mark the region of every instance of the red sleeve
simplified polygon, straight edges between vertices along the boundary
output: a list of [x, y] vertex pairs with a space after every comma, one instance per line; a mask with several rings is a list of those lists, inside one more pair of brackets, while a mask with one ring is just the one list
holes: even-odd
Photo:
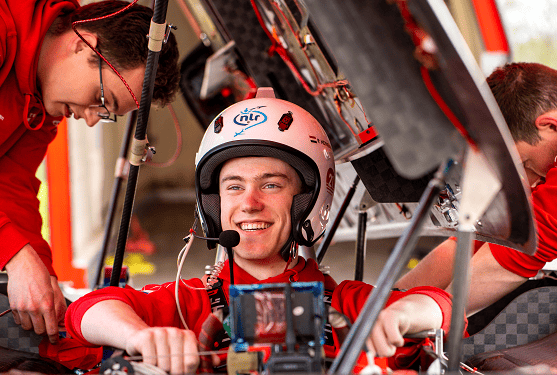
[[[138, 291], [128, 286], [126, 288], [108, 287], [90, 293], [70, 304], [66, 313], [65, 324], [68, 333], [84, 345], [93, 346], [84, 339], [81, 330], [81, 321], [87, 310], [97, 303], [106, 300], [119, 300], [129, 305], [136, 312], [138, 316], [150, 326], [165, 326], [183, 328], [177, 310], [174, 294], [175, 282], [158, 285], [152, 285], [145, 287], [143, 291]], [[189, 329], [199, 334], [202, 324], [211, 311], [208, 295], [200, 279], [191, 279], [186, 282], [193, 288], [200, 288], [204, 290], [191, 289], [181, 284], [179, 295], [183, 314]]]
[[526, 278], [535, 276], [539, 270], [543, 268], [546, 262], [549, 262], [557, 258], [557, 168], [553, 167], [547, 174], [545, 183], [539, 185], [533, 189], [532, 194], [533, 207], [537, 226], [538, 238], [538, 247], [536, 253], [532, 256], [523, 253], [503, 246], [493, 244], [489, 244], [492, 253], [494, 257], [501, 266], [509, 271]]
[[2, 249], [0, 253], [0, 266], [3, 270], [7, 262], [26, 244], [30, 244], [42, 260], [51, 275], [55, 275], [52, 265], [52, 256], [50, 247], [41, 234], [42, 220], [39, 210], [39, 201], [37, 196], [41, 182], [35, 177], [36, 172], [46, 153], [47, 147], [54, 137], [56, 128], [45, 124], [40, 131], [27, 131], [18, 139], [0, 159], [0, 237], [2, 241]]
[[[360, 311], [363, 307], [369, 294], [374, 289], [371, 285], [355, 281], [344, 281], [334, 290], [331, 306], [348, 317], [352, 322], [355, 321]], [[433, 298], [440, 308], [443, 316], [442, 328], [445, 332], [449, 332], [452, 308], [452, 303], [450, 294], [438, 288], [425, 286], [410, 289], [407, 292], [393, 291], [386, 304], [387, 306], [408, 295], [413, 294], [423, 294]]]

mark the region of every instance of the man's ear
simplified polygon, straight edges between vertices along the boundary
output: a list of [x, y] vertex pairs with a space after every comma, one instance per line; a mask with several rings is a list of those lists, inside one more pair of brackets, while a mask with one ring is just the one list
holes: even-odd
[[[72, 30], [71, 32], [72, 36], [70, 40], [69, 48], [71, 53], [92, 52], [90, 53], [95, 54], [87, 44], [76, 34]], [[82, 30], [78, 30], [81, 35], [91, 46], [96, 48], [98, 42], [98, 38], [96, 34]]]
[[553, 110], [545, 113], [537, 117], [535, 121], [535, 125], [540, 133], [549, 134], [553, 136], [557, 136], [557, 110]]

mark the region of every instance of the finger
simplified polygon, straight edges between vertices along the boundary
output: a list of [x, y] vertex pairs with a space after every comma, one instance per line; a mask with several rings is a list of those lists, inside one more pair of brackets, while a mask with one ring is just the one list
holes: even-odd
[[149, 335], [146, 340], [142, 340], [141, 347], [140, 345], [139, 351], [143, 357], [143, 362], [152, 365], [157, 365], [156, 348], [154, 336]]
[[366, 340], [367, 353], [366, 354], [369, 361], [369, 358], [371, 358], [375, 357], [376, 353], [376, 351], [372, 341], [370, 337], [369, 336]]
[[171, 367], [170, 362], [171, 364], [170, 353], [170, 348], [168, 340], [168, 334], [166, 330], [160, 330], [155, 331], [156, 348], [157, 362], [157, 366], [167, 372], [169, 372]]
[[15, 322], [17, 325], [21, 325], [21, 319], [20, 319], [18, 310], [11, 308], [13, 317]]
[[171, 341], [170, 350], [171, 359], [170, 372], [172, 374], [182, 374], [184, 371], [184, 353], [183, 349], [184, 341], [182, 332], [175, 330], [170, 335], [170, 343]]
[[65, 313], [67, 309], [66, 301], [64, 296], [62, 292], [59, 287], [57, 278], [51, 275], [51, 284], [53, 289], [54, 295], [54, 302], [56, 313], [56, 318], [59, 323], [64, 321]]
[[198, 343], [197, 338], [194, 332], [188, 329], [185, 333], [183, 348], [183, 352], [189, 354], [184, 356], [184, 374], [194, 374], [199, 366], [200, 360], [198, 353]]
[[33, 327], [34, 331], [39, 335], [43, 335], [46, 333], [46, 329], [45, 322], [43, 315], [40, 311], [29, 311], [28, 314], [30, 317]]
[[221, 363], [221, 359], [219, 355], [214, 353], [211, 354], [211, 359], [213, 367], [216, 367], [220, 365]]
[[58, 323], [58, 325], [64, 325], [64, 321], [65, 315], [67, 308], [65, 301], [61, 304], [58, 304], [56, 307], [56, 320]]
[[45, 311], [43, 316], [44, 320], [45, 329], [51, 343], [54, 344], [58, 343], [59, 339], [58, 321], [56, 317], [56, 311], [53, 309]]
[[31, 319], [28, 313], [23, 311], [18, 311], [19, 316], [19, 320], [22, 328], [25, 330], [32, 330], [33, 328], [33, 324]]
[[395, 347], [389, 344], [385, 333], [382, 326], [375, 326], [372, 332], [371, 339], [377, 355], [381, 357], [389, 357], [395, 354]]
[[404, 345], [404, 339], [400, 331], [398, 324], [386, 324], [384, 327], [384, 332], [385, 332], [388, 343], [397, 347], [400, 347]]

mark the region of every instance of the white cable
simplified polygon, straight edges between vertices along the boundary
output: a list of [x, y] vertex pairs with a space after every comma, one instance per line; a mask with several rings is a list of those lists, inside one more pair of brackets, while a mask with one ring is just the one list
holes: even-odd
[[[182, 249], [179, 254], [177, 260], [177, 264], [178, 268], [176, 276], [175, 289], [175, 299], [179, 316], [183, 324], [185, 329], [189, 329], [186, 323], [182, 313], [179, 298], [179, 286], [181, 281], [183, 282], [181, 278], [181, 272], [184, 262], [193, 242], [194, 236], [190, 233], [186, 238], [186, 245]], [[191, 288], [188, 284], [184, 282], [184, 286], [185, 285]], [[196, 289], [206, 289], [204, 288], [193, 288]]]

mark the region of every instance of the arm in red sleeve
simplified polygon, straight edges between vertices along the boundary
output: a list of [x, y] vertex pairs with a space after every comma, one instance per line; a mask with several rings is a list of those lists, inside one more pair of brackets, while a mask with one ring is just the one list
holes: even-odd
[[[165, 283], [167, 284], [146, 287], [144, 291], [138, 291], [130, 287], [123, 288], [113, 287], [104, 288], [90, 293], [74, 302], [69, 306], [65, 319], [65, 323], [68, 333], [85, 345], [90, 346], [83, 336], [81, 330], [81, 322], [84, 315], [93, 305], [105, 300], [117, 300], [128, 304], [146, 324], [152, 327], [160, 326], [183, 328], [177, 310], [176, 302], [174, 298], [174, 283]], [[205, 317], [210, 313], [210, 304], [206, 290], [195, 290], [182, 286], [179, 293], [181, 306], [188, 328], [198, 334]], [[192, 279], [187, 281], [189, 285], [195, 288], [203, 288], [203, 283], [198, 279]], [[102, 322], [99, 322], [99, 329], [102, 329]]]
[[[334, 291], [331, 305], [340, 312], [347, 316], [353, 323], [364, 305], [370, 292], [373, 290], [373, 286], [361, 282], [353, 281], [343, 281]], [[445, 332], [448, 332], [450, 325], [452, 303], [450, 294], [438, 288], [425, 286], [413, 288], [405, 292], [393, 291], [386, 304], [388, 306], [406, 296], [414, 294], [422, 294], [431, 297], [440, 307], [443, 319], [441, 327]]]
[[55, 126], [45, 124], [44, 129], [33, 132], [27, 132], [16, 141], [0, 159], [0, 237], [2, 245], [0, 251], [0, 267], [4, 268], [7, 262], [26, 244], [30, 244], [46, 266], [51, 275], [55, 275], [52, 265], [52, 257], [51, 250], [47, 242], [43, 239], [41, 234], [42, 220], [39, 210], [39, 201], [37, 197], [40, 185], [40, 181], [35, 176], [37, 169], [44, 157], [48, 145], [55, 136]]
[[547, 174], [545, 183], [538, 185], [533, 189], [532, 194], [533, 208], [537, 225], [538, 239], [538, 247], [536, 253], [532, 256], [523, 253], [500, 245], [490, 244], [489, 246], [494, 257], [501, 266], [507, 270], [525, 278], [533, 277], [544, 267], [546, 262], [549, 262], [557, 258], [557, 168], [553, 167]]

